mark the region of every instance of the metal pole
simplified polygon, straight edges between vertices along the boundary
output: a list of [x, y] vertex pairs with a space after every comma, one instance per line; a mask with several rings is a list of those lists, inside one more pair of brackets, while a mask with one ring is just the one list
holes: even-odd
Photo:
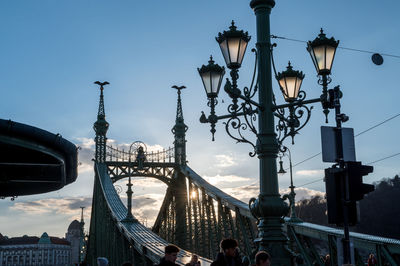
[[295, 186], [293, 184], [293, 179], [292, 162], [290, 149], [287, 148], [288, 152], [290, 169], [290, 192], [291, 210], [290, 221], [293, 222], [301, 222], [303, 221], [296, 216], [295, 207], [295, 196], [296, 194], [294, 190]]
[[[343, 214], [344, 237], [343, 242], [343, 256], [344, 254], [343, 263], [346, 264], [351, 264], [350, 248], [348, 214], [348, 204], [349, 198], [348, 179], [348, 175], [345, 173], [341, 175], [341, 183]], [[343, 169], [344, 167], [343, 143], [342, 139], [341, 126], [342, 121], [340, 117], [341, 112], [340, 109], [340, 99], [339, 92], [340, 94], [339, 88], [334, 88], [334, 100], [336, 123], [336, 144], [339, 167]]]
[[288, 205], [280, 198], [276, 164], [276, 159], [279, 147], [276, 137], [274, 125], [274, 116], [272, 111], [273, 103], [272, 80], [270, 48], [271, 48], [270, 35], [270, 23], [269, 18], [271, 10], [275, 4], [275, 0], [251, 0], [250, 5], [255, 12], [257, 29], [257, 41], [256, 45], [258, 54], [258, 74], [259, 96], [259, 102], [263, 109], [259, 113], [259, 132], [257, 136], [257, 143], [256, 148], [260, 166], [260, 193], [257, 200], [252, 205], [252, 211], [259, 219], [258, 227], [259, 231], [258, 237], [255, 241], [259, 244], [259, 250], [267, 250], [272, 256], [274, 265], [291, 265], [290, 255], [287, 249], [287, 244], [288, 240], [286, 236], [283, 232], [281, 217], [285, 215], [288, 210]]
[[126, 200], [128, 201], [127, 204], [128, 209], [127, 218], [133, 218], [132, 213], [132, 196], [133, 192], [131, 188], [132, 187], [131, 178], [129, 175], [129, 180], [127, 186], [128, 186], [127, 195], [128, 199]]

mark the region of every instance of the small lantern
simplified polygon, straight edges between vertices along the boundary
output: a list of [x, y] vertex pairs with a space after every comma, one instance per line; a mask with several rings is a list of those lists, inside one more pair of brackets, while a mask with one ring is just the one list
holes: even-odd
[[298, 96], [302, 82], [305, 76], [301, 71], [294, 70], [289, 61], [287, 68], [287, 70], [277, 74], [276, 79], [277, 79], [286, 102], [291, 102], [295, 101], [298, 97]]
[[286, 174], [287, 173], [283, 168], [283, 162], [281, 157], [279, 163], [280, 164], [280, 168], [278, 172], [276, 173], [281, 174]]
[[248, 36], [248, 32], [244, 32], [243, 30], [238, 31], [232, 20], [232, 25], [229, 27], [230, 31], [224, 31], [223, 33], [219, 33], [216, 39], [219, 44], [225, 60], [227, 67], [231, 69], [236, 69], [240, 68], [248, 43], [252, 37]]
[[214, 64], [214, 62], [212, 58], [210, 55], [210, 59], [207, 66], [203, 65], [202, 66], [202, 67], [197, 69], [202, 79], [205, 90], [208, 98], [210, 98], [217, 97], [219, 92], [222, 81], [222, 79], [225, 73], [225, 69], [217, 64]]
[[332, 36], [329, 40], [323, 32], [322, 27], [320, 33], [317, 38], [312, 41], [308, 41], [307, 45], [307, 49], [310, 54], [318, 74], [319, 75], [328, 75], [330, 74], [337, 47], [338, 47], [339, 41], [336, 41]]

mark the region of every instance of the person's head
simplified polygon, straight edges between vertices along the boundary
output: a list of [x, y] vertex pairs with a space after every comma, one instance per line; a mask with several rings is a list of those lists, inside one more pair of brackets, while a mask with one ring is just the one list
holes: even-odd
[[238, 244], [236, 240], [234, 239], [228, 239], [221, 240], [220, 247], [223, 253], [227, 256], [234, 257], [236, 254], [236, 250], [238, 246]]
[[270, 263], [271, 258], [269, 254], [265, 251], [258, 251], [255, 257], [256, 262], [256, 266], [270, 266], [271, 261]]
[[173, 245], [169, 245], [165, 247], [165, 260], [175, 263], [175, 262], [177, 258], [177, 253], [179, 252], [179, 248], [177, 246]]
[[192, 254], [191, 261], [189, 262], [194, 263], [198, 262], [198, 256], [196, 254]]
[[369, 258], [372, 258], [370, 259], [374, 258], [374, 255], [372, 253], [370, 253]]
[[134, 265], [130, 262], [125, 262], [121, 265], [124, 266], [132, 266]]
[[106, 266], [108, 265], [108, 261], [107, 258], [103, 257], [98, 257], [97, 260], [97, 265], [100, 266]]

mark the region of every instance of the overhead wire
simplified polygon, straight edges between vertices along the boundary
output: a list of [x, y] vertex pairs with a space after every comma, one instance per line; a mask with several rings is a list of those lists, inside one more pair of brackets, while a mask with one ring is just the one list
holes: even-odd
[[[397, 114], [396, 114], [368, 128], [355, 135], [354, 137], [357, 137], [373, 129], [390, 121], [391, 120], [400, 116], [400, 113], [399, 113]], [[293, 164], [292, 168], [293, 167], [297, 166], [307, 161], [312, 159], [317, 156], [321, 154], [323, 152], [319, 152], [319, 153], [313, 155], [297, 163]], [[287, 170], [286, 168], [285, 170]]]
[[[341, 49], [353, 51], [365, 53], [374, 54], [379, 52], [365, 50], [352, 48], [346, 47], [338, 46], [339, 49]], [[289, 38], [281, 36], [271, 35], [271, 38], [277, 39], [281, 39], [291, 41], [305, 43], [307, 43], [307, 41], [297, 39]], [[383, 53], [378, 53], [381, 55], [387, 56], [389, 57], [400, 58], [400, 56], [398, 55]]]
[[391, 117], [371, 127], [355, 135], [355, 137], [356, 137], [365, 133], [383, 124], [384, 124], [389, 121], [399, 116], [400, 116], [400, 113], [399, 113], [395, 115], [394, 115]]
[[[355, 135], [355, 137], [357, 137], [373, 129], [390, 121], [391, 120], [400, 116], [400, 113], [398, 113], [368, 128]], [[307, 158], [297, 163], [292, 165], [292, 169], [293, 168], [307, 161], [312, 159], [317, 156], [321, 154], [323, 152], [320, 152]], [[372, 164], [388, 159], [395, 157], [399, 155], [400, 155], [400, 152], [371, 162], [366, 163], [368, 164]], [[304, 186], [322, 181], [325, 178], [319, 178], [319, 179], [309, 182], [305, 183], [299, 186]], [[287, 170], [289, 169], [284, 169]]]
[[399, 155], [400, 155], [400, 152], [396, 153], [392, 155], [376, 160], [368, 163], [366, 164], [372, 164], [388, 159], [395, 157]]
[[[369, 165], [389, 159], [397, 156], [400, 155], [400, 152], [397, 152], [397, 153], [387, 156], [371, 162], [368, 162], [367, 165]], [[323, 181], [324, 177], [323, 177], [321, 178], [320, 178], [316, 180], [300, 185], [298, 186], [300, 187], [311, 184], [316, 183], [322, 181]]]
[[[370, 127], [366, 129], [355, 135], [355, 137], [357, 137], [361, 135], [390, 121], [395, 118], [399, 117], [400, 115], [400, 113], [398, 113]], [[399, 155], [400, 155], [400, 152], [389, 156], [367, 163], [368, 164], [372, 164], [388, 159], [395, 157]], [[323, 152], [320, 152], [316, 154], [303, 160], [298, 163], [294, 164], [292, 167], [298, 166], [299, 165], [321, 154]], [[316, 180], [300, 185], [301, 186], [303, 186], [319, 182], [323, 180], [323, 178], [318, 178], [320, 179]]]

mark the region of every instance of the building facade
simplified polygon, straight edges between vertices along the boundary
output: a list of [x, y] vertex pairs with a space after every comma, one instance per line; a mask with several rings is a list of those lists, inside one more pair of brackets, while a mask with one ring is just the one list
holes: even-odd
[[82, 225], [79, 221], [75, 220], [69, 225], [66, 235], [65, 233], [65, 239], [70, 242], [71, 246], [71, 262], [74, 264], [79, 264], [80, 260], [81, 245], [82, 231]]
[[27, 236], [8, 238], [0, 235], [0, 266], [16, 266], [51, 265], [58, 266], [71, 265], [71, 246], [69, 241], [55, 237], [49, 237], [45, 231], [40, 238]]

